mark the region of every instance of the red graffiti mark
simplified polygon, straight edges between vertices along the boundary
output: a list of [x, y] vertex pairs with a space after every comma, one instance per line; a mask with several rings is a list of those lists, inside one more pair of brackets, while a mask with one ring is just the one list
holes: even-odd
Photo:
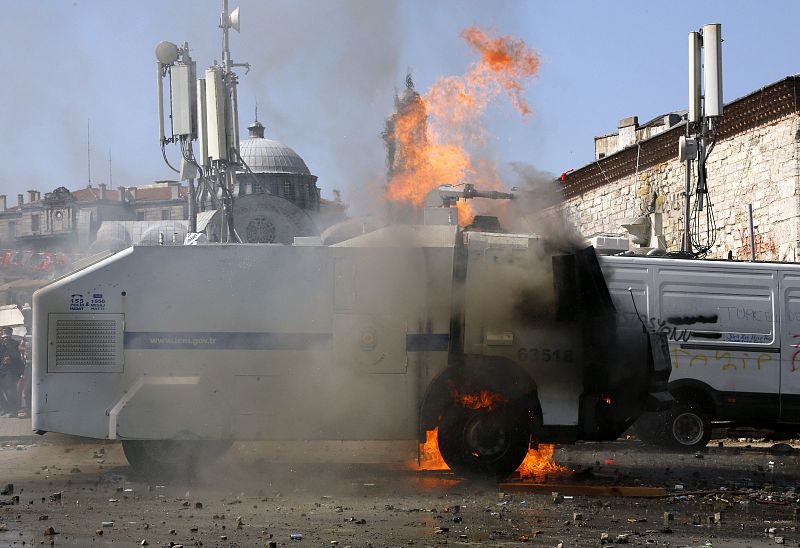
[[[793, 372], [798, 370], [798, 362], [800, 362], [800, 341], [790, 346], [796, 349], [792, 355], [791, 362], [791, 367], [790, 371]], [[792, 335], [792, 339], [800, 339], [800, 334], [796, 334]]]
[[[777, 246], [773, 238], [764, 236], [763, 234], [756, 234], [754, 237], [754, 247], [756, 254], [770, 254], [777, 255], [778, 251]], [[739, 233], [742, 246], [737, 253], [737, 259], [749, 259], [751, 255], [750, 247], [749, 229], [745, 228], [740, 228]]]

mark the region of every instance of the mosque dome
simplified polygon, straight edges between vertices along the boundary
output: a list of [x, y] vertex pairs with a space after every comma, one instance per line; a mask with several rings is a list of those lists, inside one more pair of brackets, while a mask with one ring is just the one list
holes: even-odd
[[298, 175], [311, 175], [310, 171], [302, 158], [291, 148], [276, 140], [264, 138], [264, 126], [257, 119], [248, 128], [250, 134], [248, 139], [240, 140], [240, 153], [244, 161], [253, 173], [291, 174]]

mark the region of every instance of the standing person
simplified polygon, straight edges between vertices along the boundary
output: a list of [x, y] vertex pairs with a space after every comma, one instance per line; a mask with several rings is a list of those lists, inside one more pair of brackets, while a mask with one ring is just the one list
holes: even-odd
[[31, 365], [30, 353], [28, 349], [28, 335], [19, 342], [19, 350], [24, 366], [22, 377], [18, 391], [18, 395], [20, 403], [18, 418], [26, 418], [30, 417], [31, 405], [32, 369]]
[[23, 364], [19, 349], [19, 343], [13, 339], [13, 329], [7, 326], [0, 329], [0, 410], [4, 415], [17, 417], [19, 410], [18, 383], [23, 371]]

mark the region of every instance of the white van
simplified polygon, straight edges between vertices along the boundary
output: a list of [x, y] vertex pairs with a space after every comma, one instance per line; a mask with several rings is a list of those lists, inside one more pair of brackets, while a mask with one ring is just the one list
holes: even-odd
[[662, 442], [685, 449], [696, 449], [706, 445], [711, 436], [711, 421], [729, 421], [734, 426], [753, 426], [797, 431], [800, 427], [800, 265], [783, 263], [760, 263], [625, 256], [604, 256], [599, 260], [622, 323], [640, 323], [668, 335], [672, 366], [669, 387], [678, 404], [672, 411], [646, 417], [638, 423], [637, 431], [645, 441]]

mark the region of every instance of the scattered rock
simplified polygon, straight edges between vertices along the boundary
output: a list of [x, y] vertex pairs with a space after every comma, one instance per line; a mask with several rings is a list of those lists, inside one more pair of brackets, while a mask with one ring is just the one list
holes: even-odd
[[50, 527], [45, 528], [43, 534], [46, 536], [52, 536], [57, 534], [53, 527], [52, 526]]

